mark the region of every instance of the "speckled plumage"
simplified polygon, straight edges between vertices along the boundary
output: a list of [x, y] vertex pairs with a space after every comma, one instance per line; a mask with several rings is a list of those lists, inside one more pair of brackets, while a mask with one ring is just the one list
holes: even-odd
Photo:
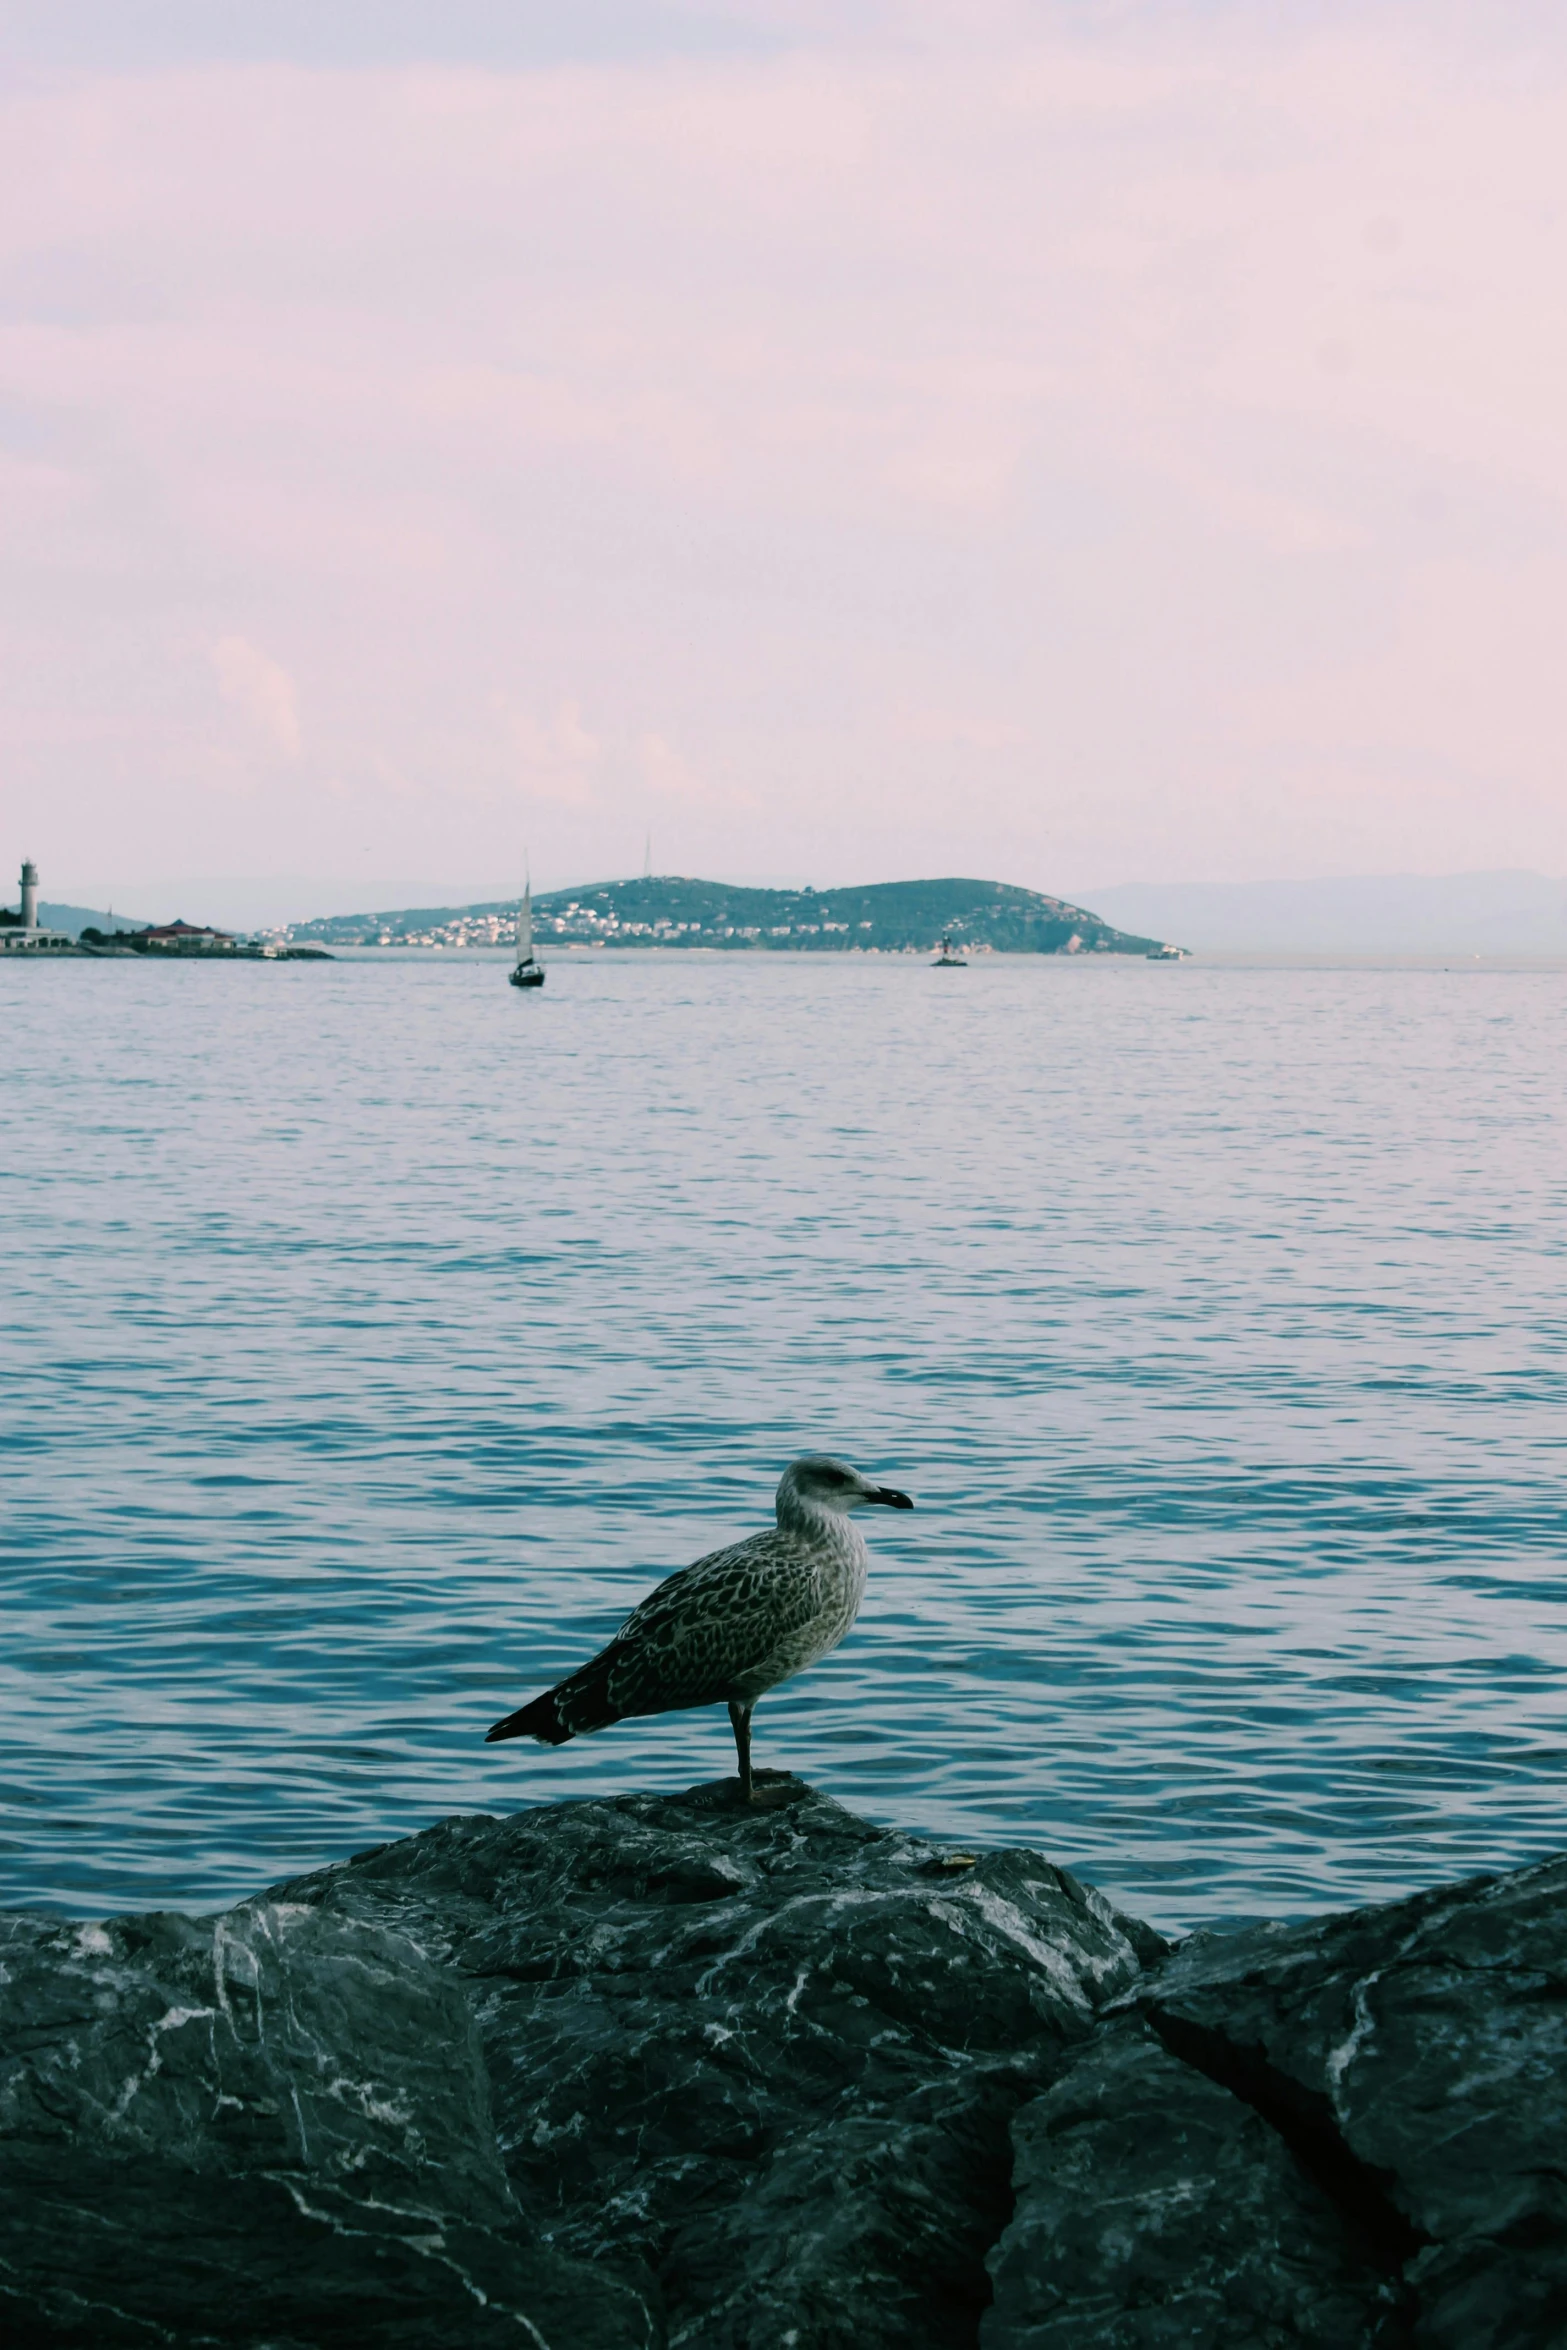
[[632, 1612], [603, 1651], [567, 1679], [491, 1729], [490, 1741], [524, 1735], [555, 1745], [622, 1719], [727, 1702], [734, 1725], [743, 1793], [750, 1794], [749, 1715], [759, 1696], [832, 1650], [851, 1628], [863, 1596], [868, 1564], [866, 1545], [847, 1512], [865, 1503], [910, 1508], [906, 1495], [876, 1485], [829, 1456], [808, 1456], [790, 1465], [777, 1489], [776, 1527], [706, 1556], [667, 1578]]

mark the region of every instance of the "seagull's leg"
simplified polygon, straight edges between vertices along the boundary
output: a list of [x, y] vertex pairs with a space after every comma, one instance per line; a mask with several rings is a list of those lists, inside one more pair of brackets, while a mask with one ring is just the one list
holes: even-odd
[[750, 1753], [750, 1725], [752, 1706], [730, 1701], [728, 1709], [736, 1745], [739, 1773], [741, 1800], [748, 1803], [753, 1800], [753, 1783]]

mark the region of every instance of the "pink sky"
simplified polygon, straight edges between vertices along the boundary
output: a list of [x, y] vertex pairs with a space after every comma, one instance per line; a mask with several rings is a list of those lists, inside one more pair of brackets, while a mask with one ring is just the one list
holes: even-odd
[[418, 39], [334, 55], [115, 49], [29, 54], [5, 93], [0, 133], [0, 615], [7, 681], [0, 741], [0, 883], [26, 850], [53, 896], [93, 901], [172, 874], [293, 874], [366, 891], [415, 875], [474, 894], [513, 887], [525, 842], [542, 883], [639, 870], [649, 827], [660, 870], [835, 880], [960, 871], [1084, 893], [1099, 882], [1567, 864], [1567, 24], [1533, 9], [973, 6], [708, 9], [690, 38], [596, 37], [590, 54], [421, 54]]

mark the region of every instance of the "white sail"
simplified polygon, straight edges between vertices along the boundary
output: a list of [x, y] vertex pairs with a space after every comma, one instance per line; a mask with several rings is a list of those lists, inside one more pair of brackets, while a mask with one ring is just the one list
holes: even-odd
[[526, 883], [519, 908], [516, 925], [516, 961], [519, 966], [533, 960], [533, 943], [531, 897], [531, 883]]

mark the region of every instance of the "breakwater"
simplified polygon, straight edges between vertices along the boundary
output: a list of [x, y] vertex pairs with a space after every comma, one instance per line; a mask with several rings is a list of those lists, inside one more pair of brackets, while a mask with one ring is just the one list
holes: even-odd
[[868, 1824], [795, 1779], [773, 1780], [765, 1806], [741, 1807], [732, 1783], [452, 1820], [209, 1918], [0, 1919], [4, 2137], [0, 2137], [0, 2293], [19, 2342], [162, 2342], [547, 2343], [550, 2350], [797, 2344], [815, 2350], [1008, 2350], [1166, 2340], [1238, 2350], [1273, 2342], [1547, 2350], [1567, 2314], [1561, 1982], [1567, 1963], [1567, 1858], [1328, 1920], [1167, 1942], [1034, 1851], [964, 1851]]

